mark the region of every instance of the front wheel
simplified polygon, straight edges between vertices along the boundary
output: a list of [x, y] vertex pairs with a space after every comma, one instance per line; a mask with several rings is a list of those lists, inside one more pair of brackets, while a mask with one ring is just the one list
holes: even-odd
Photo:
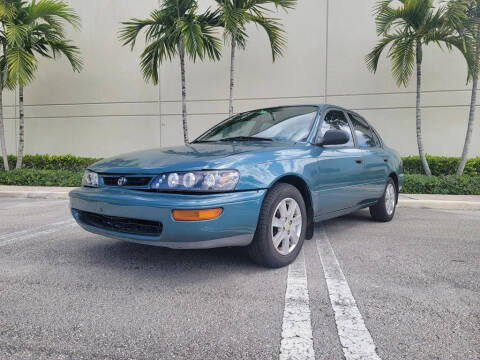
[[307, 224], [306, 206], [302, 196], [298, 189], [288, 184], [280, 183], [273, 186], [267, 194], [262, 205], [256, 232], [253, 240], [248, 249], [249, 255], [255, 262], [268, 267], [276, 268], [286, 266], [295, 260], [303, 245]]
[[392, 220], [394, 216], [396, 208], [397, 200], [397, 189], [394, 182], [392, 178], [389, 178], [386, 185], [384, 193], [381, 199], [375, 205], [370, 207], [370, 213], [372, 217], [375, 221], [383, 222], [387, 222]]

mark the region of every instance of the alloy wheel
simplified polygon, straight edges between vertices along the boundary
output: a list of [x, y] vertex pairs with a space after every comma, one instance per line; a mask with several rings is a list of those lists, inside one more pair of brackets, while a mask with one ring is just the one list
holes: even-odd
[[386, 211], [389, 216], [391, 216], [395, 208], [396, 198], [396, 191], [394, 185], [390, 182], [387, 186], [385, 194], [385, 205]]
[[300, 207], [294, 199], [290, 198], [285, 198], [278, 204], [273, 214], [271, 230], [272, 241], [276, 251], [283, 255], [288, 255], [295, 249], [299, 241], [302, 229], [302, 216]]

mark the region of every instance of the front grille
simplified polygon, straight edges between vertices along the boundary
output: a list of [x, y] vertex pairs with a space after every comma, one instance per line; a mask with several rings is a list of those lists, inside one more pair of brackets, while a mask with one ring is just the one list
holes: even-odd
[[162, 231], [162, 223], [160, 222], [119, 217], [103, 215], [79, 210], [74, 210], [77, 212], [80, 221], [88, 225], [107, 230], [130, 234], [150, 236], [159, 236]]
[[130, 176], [110, 175], [101, 175], [104, 185], [111, 186], [119, 186], [118, 181], [121, 177], [125, 177], [126, 181], [127, 182], [121, 186], [147, 186], [152, 178], [151, 176], [141, 176], [143, 177], [135, 176]]

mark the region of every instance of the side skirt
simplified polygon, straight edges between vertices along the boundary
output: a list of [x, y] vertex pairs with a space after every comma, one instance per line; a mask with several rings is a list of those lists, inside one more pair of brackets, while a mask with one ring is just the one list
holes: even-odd
[[331, 212], [317, 216], [314, 218], [314, 222], [319, 222], [345, 215], [356, 211], [373, 205], [377, 203], [379, 201], [377, 200], [366, 203], [363, 203], [359, 205], [352, 207], [344, 209]]

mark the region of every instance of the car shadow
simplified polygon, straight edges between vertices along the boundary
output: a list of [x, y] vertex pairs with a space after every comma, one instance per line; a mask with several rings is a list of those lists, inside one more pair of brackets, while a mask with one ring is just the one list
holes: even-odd
[[[155, 273], [190, 272], [200, 273], [215, 270], [216, 273], [236, 273], [254, 274], [260, 272], [269, 272], [277, 270], [266, 268], [251, 261], [245, 247], [233, 247], [193, 250], [179, 250], [153, 246], [138, 244], [115, 240], [93, 235], [88, 235], [88, 240], [82, 248], [86, 261], [91, 264], [120, 271], [143, 271]], [[353, 226], [355, 222], [371, 222], [369, 212], [363, 210], [323, 222], [324, 225], [331, 225], [341, 223], [348, 223]]]
[[338, 217], [323, 221], [315, 224], [316, 228], [325, 225], [330, 225], [340, 223], [348, 223], [352, 225], [356, 223], [362, 224], [374, 222], [368, 210], [369, 209], [361, 209], [351, 213]]
[[374, 222], [370, 214], [368, 209], [362, 209], [346, 215], [336, 218], [327, 221], [344, 220], [349, 221], [370, 222]]
[[132, 243], [100, 237], [89, 239], [88, 245], [83, 248], [83, 255], [87, 258], [89, 263], [121, 271], [127, 270], [168, 273], [175, 272], [204, 272], [224, 270], [230, 272], [245, 272], [272, 271], [254, 263], [249, 258], [245, 247], [233, 247], [196, 250], [178, 250]]

